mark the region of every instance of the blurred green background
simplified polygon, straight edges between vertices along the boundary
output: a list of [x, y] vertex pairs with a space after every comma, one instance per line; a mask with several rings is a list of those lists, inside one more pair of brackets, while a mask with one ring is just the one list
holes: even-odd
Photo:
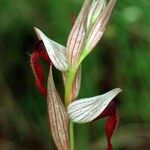
[[[34, 83], [34, 78], [29, 61], [36, 38], [33, 28], [34, 25], [39, 28], [52, 39], [66, 46], [67, 37], [71, 29], [71, 13], [77, 15], [84, 0], [13, 0], [0, 0], [0, 150], [57, 150], [51, 137], [48, 125], [47, 108], [45, 99], [38, 91]], [[116, 87], [121, 87], [124, 91], [117, 97], [117, 106], [120, 117], [120, 122], [119, 127], [113, 139], [115, 150], [150, 150], [150, 82], [149, 78], [150, 74], [150, 21], [149, 17], [150, 5], [150, 0], [118, 0], [117, 4], [108, 27], [102, 39], [95, 49], [86, 59], [83, 64], [83, 71], [81, 91], [79, 97], [84, 97], [93, 96], [107, 91]], [[75, 125], [76, 150], [106, 150], [106, 140], [104, 130], [104, 124], [107, 119], [105, 119], [85, 125]], [[58, 87], [63, 87], [59, 83], [59, 78], [55, 79]], [[48, 72], [48, 67], [45, 63], [45, 67]]]

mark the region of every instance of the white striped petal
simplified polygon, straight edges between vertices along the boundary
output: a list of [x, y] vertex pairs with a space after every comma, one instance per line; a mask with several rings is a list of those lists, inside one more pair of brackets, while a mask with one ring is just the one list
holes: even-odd
[[98, 15], [99, 17], [102, 11], [103, 11], [106, 6], [106, 2], [108, 1], [105, 0], [93, 0], [92, 4], [91, 5], [88, 13], [87, 24], [87, 30], [89, 28], [91, 24], [95, 22], [95, 21], [98, 17]]
[[77, 63], [80, 57], [82, 50], [84, 42], [85, 35], [86, 31], [86, 26], [85, 28], [86, 24], [87, 14], [88, 11], [92, 0], [85, 0], [80, 12], [78, 16], [70, 33], [68, 38], [67, 45], [67, 53], [68, 61], [69, 65], [73, 65], [72, 66]]
[[105, 30], [105, 28], [108, 22], [116, 2], [116, 0], [110, 0], [107, 4], [107, 0], [85, 0], [85, 1], [79, 14], [71, 31], [67, 42], [67, 56], [69, 65], [73, 66], [73, 65], [77, 64], [79, 60], [81, 61], [85, 58], [96, 45], [98, 43], [102, 36]]
[[93, 121], [96, 118], [100, 115], [112, 100], [112, 99], [122, 91], [120, 88], [116, 88], [104, 94], [88, 98], [85, 98], [77, 100], [71, 103], [68, 107], [68, 112], [69, 116], [73, 122], [80, 123], [85, 123]]
[[104, 8], [106, 9], [102, 8], [105, 6], [103, 6], [99, 5], [102, 7], [101, 9], [104, 9], [100, 15], [100, 17], [97, 17], [94, 24], [93, 25], [93, 26], [88, 36], [87, 42], [86, 49], [88, 49], [89, 52], [94, 48], [101, 38], [105, 31], [106, 26], [109, 20], [114, 7], [116, 2], [116, 0], [110, 0], [106, 7]]
[[53, 64], [58, 70], [63, 71], [67, 71], [68, 69], [68, 67], [66, 55], [66, 48], [58, 43], [48, 38], [42, 31], [35, 27], [35, 30], [37, 35], [40, 41], [41, 40], [42, 40], [49, 56]]

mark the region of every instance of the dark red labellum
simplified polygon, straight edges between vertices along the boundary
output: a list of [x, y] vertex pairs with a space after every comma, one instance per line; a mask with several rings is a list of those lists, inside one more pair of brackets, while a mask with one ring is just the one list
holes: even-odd
[[47, 53], [44, 45], [42, 41], [38, 41], [35, 46], [34, 48], [34, 52], [31, 54], [30, 61], [31, 65], [35, 78], [35, 83], [40, 92], [45, 96], [47, 95], [47, 90], [44, 84], [44, 71], [42, 65], [40, 63], [39, 59], [41, 58], [45, 60], [49, 65], [51, 62]]
[[116, 129], [118, 125], [119, 119], [116, 109], [116, 105], [114, 100], [112, 100], [106, 108], [94, 121], [95, 121], [102, 118], [107, 117], [108, 117], [105, 127], [105, 130], [107, 138], [107, 145], [108, 143], [107, 149], [109, 150], [113, 150], [113, 145], [112, 147], [111, 140], [112, 136], [115, 131], [115, 129]]

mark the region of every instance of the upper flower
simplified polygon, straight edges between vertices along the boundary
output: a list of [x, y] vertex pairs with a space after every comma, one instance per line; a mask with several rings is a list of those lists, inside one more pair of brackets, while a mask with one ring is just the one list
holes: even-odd
[[93, 49], [101, 38], [105, 30], [105, 29], [110, 17], [115, 4], [116, 0], [110, 0], [107, 4], [107, 0], [85, 0], [85, 1], [79, 14], [77, 18], [69, 35], [66, 48], [63, 46], [55, 42], [50, 39], [41, 31], [37, 28], [35, 28], [35, 30], [39, 39], [43, 41], [44, 44], [48, 54], [53, 64], [57, 69], [62, 71], [66, 71], [70, 68], [77, 67], [77, 70], [80, 65], [82, 61]]

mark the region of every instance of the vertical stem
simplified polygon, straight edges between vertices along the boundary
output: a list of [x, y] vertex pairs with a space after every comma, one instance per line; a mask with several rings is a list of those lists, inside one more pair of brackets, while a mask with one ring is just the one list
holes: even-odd
[[71, 70], [71, 68], [68, 72], [66, 81], [65, 90], [65, 104], [67, 107], [72, 100], [72, 88], [74, 77], [75, 76]]
[[79, 67], [79, 65], [77, 65], [73, 68], [70, 68], [67, 74], [67, 76], [65, 88], [65, 104], [67, 107], [69, 103], [70, 105], [70, 103], [73, 99], [74, 98], [72, 94], [72, 88], [73, 84], [77, 71]]
[[[71, 68], [68, 72], [66, 81], [65, 90], [65, 104], [67, 108], [68, 105], [72, 100], [73, 99], [72, 94], [72, 87], [76, 73], [76, 70], [72, 69]], [[73, 122], [70, 121], [70, 150], [74, 150], [74, 133]]]
[[[65, 106], [67, 107], [68, 105], [74, 98], [72, 94], [72, 88], [75, 77], [77, 72], [80, 65], [80, 60], [79, 63], [78, 63], [72, 68], [71, 66], [67, 74], [67, 76], [65, 88]], [[70, 121], [70, 150], [74, 150], [74, 131], [73, 122]]]
[[74, 150], [74, 127], [73, 122], [70, 121], [70, 150]]

